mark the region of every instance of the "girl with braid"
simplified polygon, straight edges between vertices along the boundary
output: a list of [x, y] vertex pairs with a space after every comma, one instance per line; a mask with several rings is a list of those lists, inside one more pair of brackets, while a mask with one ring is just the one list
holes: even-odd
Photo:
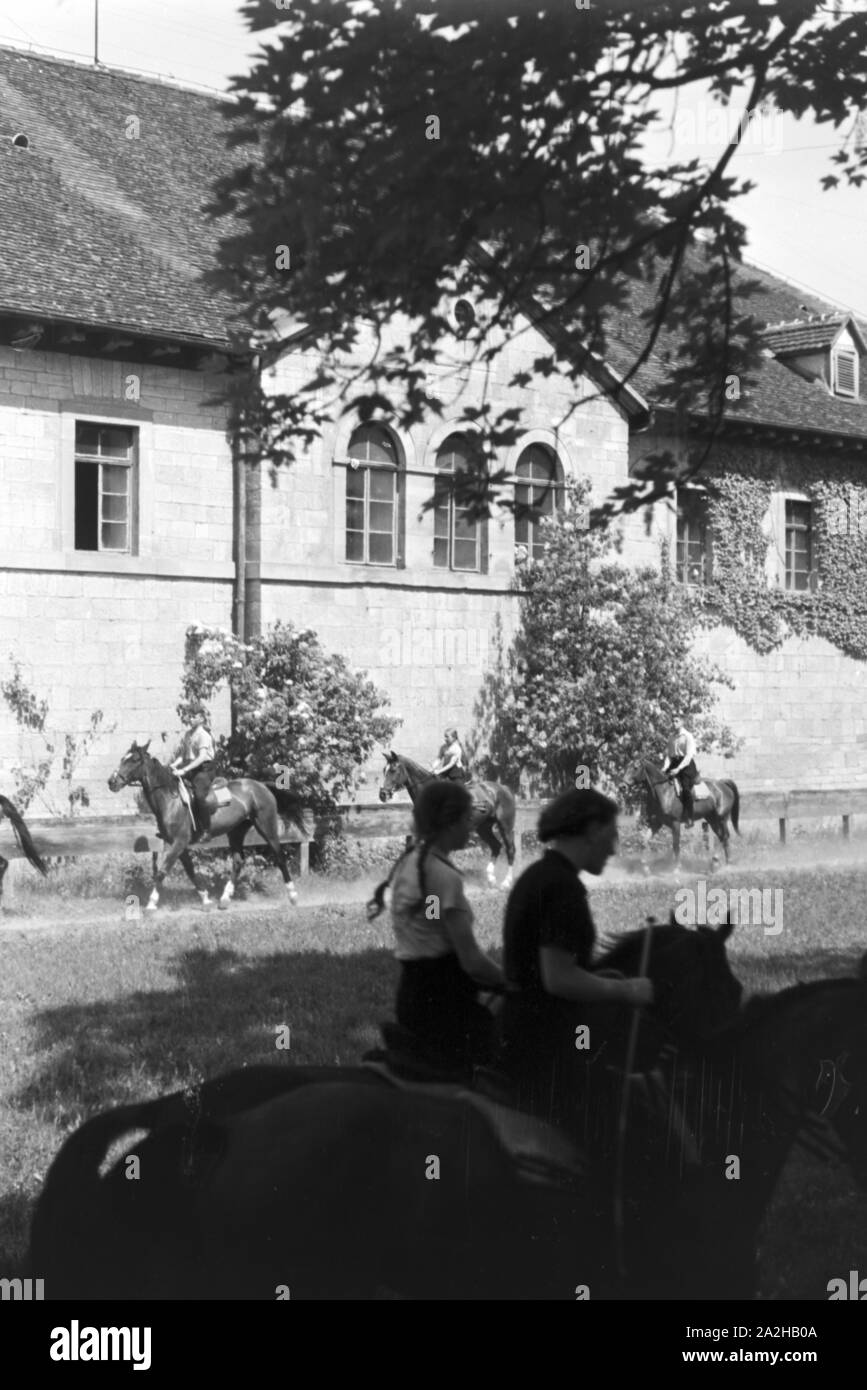
[[463, 784], [450, 781], [431, 781], [422, 788], [414, 807], [416, 840], [394, 866], [367, 907], [371, 921], [383, 911], [385, 892], [391, 887], [391, 914], [401, 972], [396, 999], [396, 1017], [399, 1024], [414, 1034], [423, 1048], [452, 1067], [466, 1069], [489, 1058], [492, 1043], [493, 1017], [478, 998], [479, 992], [503, 986], [503, 972], [479, 947], [473, 933], [473, 914], [463, 890], [462, 875], [449, 858], [449, 852], [466, 846], [470, 833], [473, 801]]

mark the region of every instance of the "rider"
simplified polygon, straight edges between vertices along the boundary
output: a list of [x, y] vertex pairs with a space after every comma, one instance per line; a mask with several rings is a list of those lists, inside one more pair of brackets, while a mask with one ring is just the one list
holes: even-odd
[[617, 804], [593, 788], [568, 790], [545, 807], [538, 822], [538, 837], [547, 851], [519, 877], [507, 901], [503, 936], [507, 991], [499, 1020], [500, 1050], [497, 1064], [516, 1084], [518, 1105], [544, 1118], [574, 1126], [587, 1090], [586, 1060], [599, 1049], [591, 1034], [589, 1052], [578, 1047], [576, 1028], [587, 1023], [587, 1007], [603, 1003], [638, 1006], [652, 1002], [654, 985], [646, 977], [627, 979], [592, 972], [591, 958], [595, 942], [595, 930], [580, 872], [599, 875], [617, 845]]
[[208, 840], [210, 836], [211, 810], [207, 800], [215, 774], [215, 751], [213, 739], [207, 727], [207, 715], [203, 706], [195, 705], [190, 714], [190, 728], [185, 738], [183, 756], [175, 759], [170, 766], [180, 776], [194, 774], [190, 778], [199, 830], [198, 838], [200, 842]]
[[415, 1034], [423, 1048], [447, 1064], [465, 1070], [474, 1063], [487, 1060], [491, 1050], [493, 1016], [478, 999], [480, 991], [503, 985], [502, 969], [479, 948], [473, 933], [473, 912], [465, 896], [461, 874], [448, 857], [450, 851], [465, 847], [469, 838], [472, 813], [471, 797], [465, 786], [448, 781], [429, 781], [421, 790], [414, 806], [416, 840], [395, 864], [387, 880], [381, 882], [367, 908], [371, 921], [382, 912], [386, 888], [391, 887], [391, 914], [401, 972], [395, 1005], [398, 1024]]
[[663, 771], [669, 779], [679, 778], [681, 800], [683, 809], [682, 820], [683, 824], [688, 827], [694, 823], [694, 798], [693, 789], [698, 776], [698, 772], [695, 761], [696, 753], [696, 741], [681, 717], [677, 722], [677, 733], [669, 740], [666, 760], [663, 765]]
[[456, 729], [450, 728], [445, 730], [444, 741], [438, 758], [432, 767], [432, 771], [436, 776], [459, 782], [466, 782], [469, 778], [465, 754]]

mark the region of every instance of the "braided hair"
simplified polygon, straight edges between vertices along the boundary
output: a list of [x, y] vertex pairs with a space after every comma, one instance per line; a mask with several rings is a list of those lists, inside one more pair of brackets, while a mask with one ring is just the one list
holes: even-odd
[[372, 898], [367, 905], [368, 920], [373, 920], [383, 912], [385, 895], [399, 867], [410, 854], [420, 848], [418, 869], [419, 875], [419, 905], [426, 901], [425, 862], [436, 838], [444, 830], [458, 823], [472, 806], [472, 798], [464, 785], [458, 782], [433, 780], [424, 785], [416, 801], [413, 812], [415, 835], [405, 851], [394, 864], [387, 878], [378, 885]]

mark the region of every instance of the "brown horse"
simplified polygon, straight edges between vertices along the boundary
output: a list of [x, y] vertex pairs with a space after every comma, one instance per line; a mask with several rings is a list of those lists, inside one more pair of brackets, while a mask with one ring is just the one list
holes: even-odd
[[[226, 833], [232, 854], [232, 874], [223, 891], [219, 904], [226, 907], [233, 897], [243, 860], [243, 842], [250, 829], [255, 828], [274, 853], [291, 904], [297, 902], [297, 894], [280, 839], [278, 815], [285, 815], [304, 836], [307, 832], [299, 797], [286, 789], [244, 777], [235, 780], [215, 779], [214, 787], [226, 786], [231, 796], [228, 804], [216, 808], [211, 817], [211, 834], [214, 838]], [[159, 902], [159, 889], [178, 858], [205, 906], [211, 902], [206, 888], [196, 874], [189, 850], [198, 837], [188, 808], [179, 792], [177, 775], [148, 753], [149, 742], [140, 746], [134, 742], [108, 780], [110, 791], [115, 792], [128, 785], [141, 785], [146, 801], [157, 822], [160, 837], [167, 846], [161, 864], [156, 868], [147, 910], [155, 910]]]
[[[47, 868], [34, 843], [23, 818], [11, 801], [0, 794], [0, 822], [6, 817], [10, 822], [19, 846], [30, 863], [43, 875], [47, 875]], [[3, 880], [7, 871], [9, 861], [0, 854], [0, 899], [2, 899]]]
[[[505, 848], [509, 870], [500, 887], [506, 891], [512, 887], [515, 852], [514, 831], [516, 812], [515, 799], [509, 788], [496, 781], [472, 781], [466, 785], [473, 801], [472, 830], [490, 850], [492, 858], [486, 870], [489, 887], [497, 887], [495, 865], [503, 848]], [[378, 798], [385, 803], [399, 790], [406, 790], [414, 804], [423, 784], [435, 779], [435, 775], [408, 757], [392, 751], [386, 754], [386, 770]]]
[[[674, 784], [659, 766], [645, 760], [642, 765], [647, 792], [645, 816], [653, 833], [668, 825], [672, 834], [675, 867], [680, 862], [680, 827], [683, 817], [683, 806]], [[708, 789], [708, 796], [694, 798], [694, 820], [702, 819], [708, 824], [723, 846], [726, 862], [729, 862], [729, 837], [728, 823], [730, 818], [735, 831], [739, 834], [738, 820], [740, 799], [736, 784], [730, 780], [715, 781], [701, 778]]]

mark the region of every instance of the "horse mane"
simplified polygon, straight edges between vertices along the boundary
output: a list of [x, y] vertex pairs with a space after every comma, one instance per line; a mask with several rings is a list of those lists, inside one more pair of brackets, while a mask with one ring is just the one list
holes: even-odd
[[423, 779], [430, 779], [432, 775], [429, 769], [424, 767], [411, 758], [407, 755], [400, 754], [395, 751], [395, 756], [403, 766], [405, 770], [417, 774]]
[[852, 976], [827, 978], [797, 983], [780, 991], [771, 993], [760, 993], [752, 996], [743, 1007], [739, 1016], [744, 1026], [765, 1021], [777, 1012], [786, 1007], [796, 998], [805, 999], [826, 990], [839, 993], [856, 987], [867, 995], [867, 982], [863, 978]]
[[156, 756], [137, 746], [137, 751], [143, 754], [143, 761], [146, 766], [153, 785], [158, 788], [173, 788], [176, 780], [174, 775], [166, 765], [162, 764]]
[[[609, 968], [622, 970], [626, 967], [639, 964], [641, 952], [647, 927], [632, 930], [615, 938], [610, 935], [603, 939], [604, 953], [593, 969]], [[665, 924], [652, 922], [653, 938], [650, 951], [661, 945], [663, 949], [680, 939], [686, 928], [671, 923]]]

